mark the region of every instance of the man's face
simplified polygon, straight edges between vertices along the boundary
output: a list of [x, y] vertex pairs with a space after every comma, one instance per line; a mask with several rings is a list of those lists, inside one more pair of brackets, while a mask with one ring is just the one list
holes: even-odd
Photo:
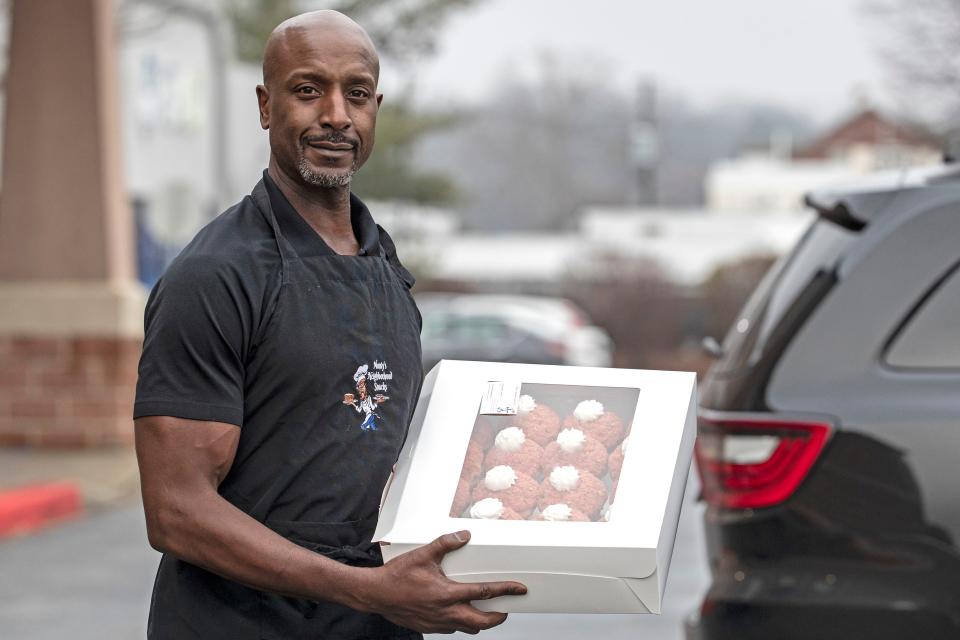
[[357, 384], [357, 389], [359, 397], [361, 400], [365, 399], [367, 394], [365, 382], [365, 378], [361, 378]]
[[267, 85], [257, 89], [262, 127], [269, 130], [271, 152], [280, 168], [287, 176], [304, 184], [329, 188], [348, 185], [355, 171], [365, 163], [373, 149], [376, 118], [382, 96], [376, 94], [377, 62], [366, 40], [349, 31], [326, 28], [322, 29], [300, 29], [288, 34], [282, 45], [274, 51]]

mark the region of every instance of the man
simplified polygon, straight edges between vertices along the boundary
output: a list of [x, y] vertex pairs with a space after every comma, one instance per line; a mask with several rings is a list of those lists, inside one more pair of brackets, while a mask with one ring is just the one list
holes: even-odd
[[[403, 443], [422, 380], [418, 312], [408, 291], [413, 280], [396, 258], [392, 243], [349, 189], [351, 176], [370, 156], [381, 95], [376, 93], [380, 62], [369, 37], [358, 25], [337, 12], [323, 11], [301, 15], [281, 24], [270, 37], [264, 55], [264, 84], [257, 87], [261, 126], [269, 131], [271, 158], [263, 180], [250, 195], [204, 228], [179, 256], [150, 295], [134, 418], [148, 533], [152, 546], [163, 552], [152, 599], [148, 635], [152, 639], [339, 638], [410, 638], [424, 632], [479, 631], [503, 622], [505, 614], [480, 612], [469, 601], [526, 592], [520, 583], [461, 584], [448, 580], [438, 568], [445, 554], [466, 544], [468, 533], [450, 534], [384, 565], [377, 546], [370, 543], [383, 487]], [[361, 429], [342, 392], [366, 366], [365, 381], [391, 400], [378, 406], [376, 428]]]

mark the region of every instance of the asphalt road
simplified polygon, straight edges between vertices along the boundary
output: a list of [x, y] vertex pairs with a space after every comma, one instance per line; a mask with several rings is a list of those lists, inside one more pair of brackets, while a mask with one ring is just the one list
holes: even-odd
[[[91, 516], [32, 536], [0, 543], [0, 637], [6, 640], [130, 640], [145, 637], [146, 617], [158, 555], [148, 547], [140, 504], [131, 505]], [[682, 619], [695, 608], [708, 583], [699, 506], [692, 501], [696, 491], [696, 479], [691, 477], [682, 514], [661, 615], [624, 615], [618, 616], [513, 614], [502, 626], [481, 635], [492, 640], [543, 638], [561, 640], [594, 636], [609, 640], [643, 639], [678, 640], [682, 639]]]

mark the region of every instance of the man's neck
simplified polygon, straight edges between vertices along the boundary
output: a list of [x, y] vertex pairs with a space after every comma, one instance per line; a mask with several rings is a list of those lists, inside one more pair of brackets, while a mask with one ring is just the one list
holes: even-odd
[[268, 167], [269, 175], [293, 207], [333, 251], [341, 255], [355, 255], [359, 253], [360, 246], [352, 227], [350, 204], [350, 186], [328, 188], [314, 187], [308, 189], [285, 174], [272, 157]]

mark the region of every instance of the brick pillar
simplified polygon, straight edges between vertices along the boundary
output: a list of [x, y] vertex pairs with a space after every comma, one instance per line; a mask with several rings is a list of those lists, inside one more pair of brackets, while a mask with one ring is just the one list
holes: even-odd
[[18, 0], [12, 3], [10, 58], [6, 89], [2, 183], [0, 191], [0, 444], [75, 446], [131, 443], [131, 409], [142, 330], [143, 288], [134, 280], [133, 225], [122, 184], [114, 9], [112, 0]]
[[132, 436], [130, 417], [137, 365], [141, 343], [138, 338], [42, 337], [20, 335], [0, 337], [0, 446], [34, 445], [56, 447], [71, 447], [130, 444]]

